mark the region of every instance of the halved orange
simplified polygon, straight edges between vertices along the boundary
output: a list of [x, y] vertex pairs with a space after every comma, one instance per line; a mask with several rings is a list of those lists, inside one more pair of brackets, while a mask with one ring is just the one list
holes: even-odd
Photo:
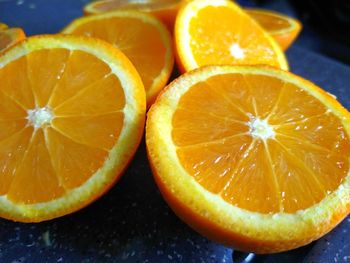
[[248, 66], [208, 66], [188, 73], [172, 82], [160, 95], [149, 111], [146, 126], [146, 140], [149, 158], [156, 182], [165, 199], [178, 216], [199, 232], [214, 240], [241, 250], [265, 253], [284, 251], [302, 246], [322, 236], [336, 226], [350, 212], [350, 113], [345, 109], [330, 95], [313, 84], [293, 74], [277, 69]]
[[0, 116], [0, 216], [12, 220], [26, 222], [36, 222], [55, 218], [75, 211], [87, 205], [107, 191], [118, 179], [135, 152], [142, 136], [145, 114], [145, 94], [140, 77], [128, 59], [119, 51], [105, 42], [92, 38], [68, 36], [39, 36], [26, 39], [0, 56], [0, 95], [1, 99]]
[[104, 14], [79, 18], [75, 20], [64, 29], [62, 33], [67, 33], [77, 35], [83, 35], [100, 38], [112, 44], [121, 50], [130, 60], [134, 65], [140, 75], [146, 90], [147, 104], [150, 105], [155, 99], [160, 90], [166, 85], [171, 74], [174, 62], [171, 37], [164, 25], [155, 18], [147, 14], [136, 11], [117, 11]]
[[188, 71], [205, 65], [218, 64], [265, 64], [288, 70], [288, 65], [283, 52], [276, 42], [248, 15], [236, 4], [228, 0], [197, 0], [184, 3], [180, 9], [175, 24], [175, 40], [178, 66], [182, 72]]
[[169, 27], [167, 28], [172, 31], [176, 16], [182, 0], [145, 0], [141, 1], [129, 0], [101, 0], [99, 1], [91, 2], [84, 7], [84, 13], [88, 15], [104, 13], [109, 11], [124, 10], [138, 10], [144, 12], [150, 13], [154, 15], [164, 23]]
[[267, 10], [263, 9], [245, 9], [245, 11], [257, 21], [272, 37], [276, 40], [283, 50], [286, 50], [295, 40], [299, 34], [302, 28], [301, 24], [298, 20], [293, 18], [274, 11]]
[[0, 52], [4, 51], [15, 44], [22, 40], [26, 38], [25, 34], [21, 28], [8, 28], [6, 29], [0, 30]]

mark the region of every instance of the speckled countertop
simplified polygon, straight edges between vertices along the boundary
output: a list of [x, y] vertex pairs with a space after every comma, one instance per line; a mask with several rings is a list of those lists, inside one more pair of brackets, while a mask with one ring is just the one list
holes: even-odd
[[[0, 262], [10, 263], [29, 262], [157, 262], [233, 262], [233, 255], [241, 259], [244, 255], [235, 253], [230, 249], [210, 241], [191, 230], [175, 216], [162, 199], [153, 181], [146, 157], [145, 146], [143, 141], [134, 160], [119, 183], [109, 192], [95, 203], [77, 213], [47, 222], [36, 224], [21, 224], [0, 219]], [[82, 0], [0, 0], [0, 20], [13, 26], [22, 26], [28, 34], [55, 33], [73, 18], [81, 15], [81, 7], [88, 1]], [[344, 106], [350, 109], [350, 68], [344, 65], [297, 47], [292, 47], [287, 53], [292, 71], [307, 78], [336, 95]], [[317, 263], [342, 262], [350, 262], [350, 216], [333, 231], [318, 241], [307, 246], [290, 252], [271, 255], [257, 256], [250, 262], [284, 262], [313, 262]]]

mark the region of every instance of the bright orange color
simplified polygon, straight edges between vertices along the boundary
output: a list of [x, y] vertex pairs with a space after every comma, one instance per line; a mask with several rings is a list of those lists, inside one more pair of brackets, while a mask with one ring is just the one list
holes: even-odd
[[287, 70], [288, 66], [286, 59], [283, 52], [275, 41], [249, 16], [236, 4], [228, 0], [198, 0], [187, 2], [181, 7], [176, 20], [175, 27], [175, 40], [178, 65], [182, 73], [205, 65], [220, 64], [265, 64]]
[[3, 23], [0, 23], [0, 30], [4, 30], [5, 29], [9, 27], [5, 24]]
[[100, 0], [87, 4], [84, 8], [84, 13], [88, 15], [104, 13], [109, 11], [126, 10], [138, 10], [144, 12], [150, 13], [154, 15], [164, 23], [166, 24], [170, 31], [172, 31], [177, 13], [181, 3], [184, 0], [148, 0], [144, 1], [122, 0]]
[[146, 132], [147, 148], [155, 179], [165, 199], [178, 216], [199, 232], [215, 240], [242, 250], [267, 253], [289, 250], [306, 244], [322, 236], [338, 224], [350, 212], [350, 140], [350, 113], [327, 93], [309, 82], [288, 72], [270, 68], [226, 66], [209, 66], [190, 72], [172, 82], [161, 94], [148, 113]]
[[147, 98], [147, 104], [151, 105], [159, 92], [166, 84], [172, 71], [174, 61], [172, 48], [171, 37], [169, 33], [162, 23], [153, 17], [138, 11], [116, 11], [98, 15], [79, 18], [75, 20], [63, 30], [63, 33], [68, 33], [76, 35], [85, 35], [102, 39], [112, 44], [121, 50], [131, 61], [139, 73], [145, 86]]
[[0, 52], [2, 52], [22, 40], [26, 37], [22, 29], [20, 28], [3, 28], [5, 29], [0, 29]]
[[123, 54], [108, 44], [101, 41], [89, 38], [68, 36], [41, 36], [28, 38], [0, 56], [0, 80], [1, 84], [0, 91], [1, 104], [0, 109], [0, 168], [2, 172], [0, 176], [0, 216], [17, 221], [32, 222], [47, 220], [73, 212], [87, 205], [105, 192], [117, 181], [136, 150], [142, 136], [145, 110], [145, 95], [141, 80], [133, 66]]
[[276, 40], [283, 50], [287, 50], [289, 47], [295, 40], [299, 34], [302, 28], [302, 24], [296, 19], [287, 16], [277, 12], [268, 10], [260, 9], [246, 9], [245, 11], [257, 21], [272, 37]]

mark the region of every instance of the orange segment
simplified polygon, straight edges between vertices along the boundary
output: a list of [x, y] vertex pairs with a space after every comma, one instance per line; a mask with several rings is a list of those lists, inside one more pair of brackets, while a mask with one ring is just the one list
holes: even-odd
[[13, 134], [22, 130], [27, 124], [27, 120], [23, 118], [24, 119], [10, 120], [0, 120], [0, 140], [2, 140], [12, 136]]
[[175, 40], [177, 55], [177, 61], [182, 71], [188, 71], [204, 65], [217, 64], [266, 64], [284, 69], [288, 69], [286, 58], [280, 48], [268, 34], [249, 16], [234, 3], [228, 0], [210, 1], [212, 0], [200, 0], [196, 1], [189, 1], [184, 4], [180, 10], [177, 17], [175, 27]]
[[144, 1], [122, 0], [100, 0], [102, 1], [97, 1], [87, 4], [84, 8], [84, 14], [98, 14], [110, 11], [123, 10], [138, 10], [144, 12], [150, 13], [154, 15], [168, 26], [168, 28], [172, 31], [176, 16], [177, 12], [182, 1], [180, 0], [148, 0]]
[[[24, 109], [30, 109], [35, 108], [35, 104], [30, 82], [27, 74], [28, 70], [27, 61], [25, 57], [22, 57], [12, 61], [0, 70], [0, 77], [2, 84], [1, 88], [1, 92], [7, 97], [20, 106]], [[15, 74], [15, 72], [22, 72], [22, 74]], [[16, 89], [12, 88], [16, 86]]]
[[24, 107], [22, 106], [16, 101], [8, 95], [5, 95], [4, 90], [0, 88], [0, 102], [1, 100], [0, 107], [0, 120], [7, 120], [20, 119], [24, 119], [27, 115], [27, 114]]
[[106, 191], [117, 181], [136, 150], [142, 135], [146, 102], [144, 89], [140, 78], [130, 61], [119, 51], [105, 42], [90, 38], [69, 36], [40, 36], [27, 39], [4, 53], [0, 58], [0, 83], [0, 98], [3, 102], [0, 107], [0, 168], [2, 172], [0, 176], [0, 216], [18, 221], [29, 222], [43, 221], [73, 212], [92, 202]]
[[291, 137], [297, 139], [301, 141], [305, 141], [311, 144], [315, 145], [331, 150], [336, 146], [333, 140], [339, 140], [341, 141], [346, 138], [341, 122], [329, 113], [325, 113], [312, 117], [305, 117], [300, 121], [285, 123], [280, 124], [280, 126], [276, 127], [276, 131], [286, 136]]
[[[53, 50], [48, 49], [29, 53], [26, 59], [28, 70], [28, 76], [30, 84], [39, 107], [43, 107], [47, 104], [50, 97], [57, 84], [58, 80], [60, 80], [65, 72], [66, 64], [68, 60], [72, 62], [71, 51], [64, 49], [57, 49]], [[38, 65], [50, 65], [50, 71], [43, 67], [38, 67]]]
[[[172, 121], [173, 125], [177, 127], [177, 131], [173, 133], [173, 137], [174, 141], [177, 145], [182, 146], [201, 144], [219, 140], [238, 134], [242, 134], [248, 131], [248, 126], [243, 122], [249, 119], [248, 118], [239, 107], [235, 107], [230, 101], [230, 98], [226, 99], [220, 89], [217, 89], [217, 85], [211, 85], [219, 80], [215, 79], [207, 82], [195, 84], [185, 97], [181, 98], [181, 101], [179, 102], [178, 109], [175, 113]], [[211, 109], [207, 112], [210, 118], [201, 114], [201, 107]], [[214, 103], [206, 98], [214, 98], [212, 99], [218, 103]], [[227, 111], [231, 112], [231, 116], [227, 116]], [[236, 91], [232, 89], [233, 93]]]
[[220, 194], [225, 201], [241, 208], [262, 213], [275, 213], [280, 211], [282, 206], [281, 205], [279, 188], [276, 181], [274, 171], [270, 161], [270, 157], [263, 142], [255, 140], [248, 145], [250, 146], [245, 148], [246, 145], [244, 141], [239, 144], [240, 148], [244, 147], [239, 159], [234, 162], [232, 166], [232, 173], [228, 181], [222, 188]]
[[[235, 119], [240, 120], [248, 120], [247, 112], [250, 114], [254, 114], [255, 112], [253, 105], [251, 92], [247, 82], [244, 76], [238, 74], [232, 77], [227, 75], [227, 78], [218, 77], [214, 76], [206, 81], [211, 90], [215, 90], [217, 95], [218, 93], [221, 98], [219, 100], [221, 105], [227, 105], [220, 114], [227, 117], [227, 110], [229, 109], [232, 113], [231, 117], [235, 117]], [[236, 112], [239, 112], [239, 116], [236, 117]], [[200, 101], [196, 104], [201, 103]], [[193, 101], [193, 97], [191, 100]], [[244, 86], [244, 88], [241, 87]], [[229, 108], [226, 107], [229, 106]]]
[[[274, 166], [280, 192], [280, 197], [282, 204], [283, 211], [287, 213], [292, 213], [309, 207], [321, 201], [326, 196], [325, 185], [321, 184], [319, 178], [323, 175], [314, 174], [305, 163], [304, 160], [302, 160], [289, 149], [288, 145], [283, 145], [278, 139], [275, 141], [269, 141], [268, 149], [269, 149]], [[341, 181], [338, 181], [337, 188]], [[297, 187], [301, 185], [303, 187]]]
[[283, 50], [286, 50], [295, 40], [299, 34], [302, 28], [300, 21], [277, 12], [268, 10], [260, 9], [246, 9], [245, 11], [261, 25], [272, 37], [276, 40]]
[[102, 39], [112, 44], [121, 50], [130, 60], [140, 74], [146, 90], [147, 100], [148, 105], [151, 104], [161, 89], [164, 87], [168, 80], [173, 66], [173, 59], [171, 38], [169, 33], [165, 27], [156, 19], [146, 14], [135, 11], [118, 11], [99, 15], [80, 18], [75, 20], [63, 30], [63, 33], [68, 33], [76, 35], [85, 35]]
[[[49, 103], [50, 107], [55, 107], [59, 105], [72, 96], [78, 94], [81, 90], [105, 77], [112, 70], [105, 63], [94, 56], [85, 52], [79, 51], [71, 51], [67, 54], [61, 55], [62, 59], [69, 55], [69, 61], [63, 64], [60, 70], [57, 75], [56, 80], [56, 87], [53, 87], [54, 89], [51, 97]], [[81, 68], [84, 63], [85, 65], [83, 71]]]
[[[120, 82], [118, 78], [114, 75], [110, 74], [103, 77], [90, 85], [89, 84], [82, 86], [81, 90], [60, 104], [56, 103], [54, 99], [52, 99], [51, 105], [57, 105], [54, 108], [54, 114], [57, 116], [61, 116], [92, 115], [99, 115], [119, 111], [125, 106], [125, 96]], [[93, 96], [95, 100], [90, 100]], [[96, 93], [97, 89], [100, 92]]]
[[[52, 127], [59, 131], [76, 142], [93, 147], [101, 149], [105, 149], [107, 151], [111, 149], [119, 137], [124, 120], [124, 113], [119, 112], [104, 115], [92, 116], [81, 116], [73, 117], [57, 118], [52, 121]], [[80, 129], [84, 126], [84, 130]]]
[[186, 146], [178, 146], [177, 154], [181, 163], [183, 163], [185, 169], [191, 173], [197, 181], [201, 183], [205, 188], [214, 193], [226, 195], [225, 190], [225, 186], [231, 183], [230, 182], [235, 168], [231, 165], [242, 159], [244, 154], [252, 143], [252, 141], [250, 137], [244, 134], [234, 136], [230, 136], [221, 140]]
[[[305, 143], [301, 144], [299, 141], [281, 136], [277, 138], [279, 143], [270, 142], [269, 148], [271, 149], [271, 154], [276, 161], [276, 167], [283, 168], [283, 163], [287, 163], [289, 160], [294, 161], [293, 167], [296, 168], [287, 170], [287, 177], [279, 178], [281, 192], [283, 195], [283, 207], [286, 212], [295, 210], [295, 207], [309, 207], [313, 204], [321, 201], [324, 196], [336, 190], [346, 176], [349, 165], [347, 158], [335, 153], [329, 153], [329, 150], [323, 149], [311, 144]], [[309, 176], [295, 176], [295, 173], [299, 171]], [[305, 185], [304, 189], [299, 189], [293, 186], [300, 184]], [[317, 179], [312, 175], [318, 174]], [[320, 187], [315, 187], [316, 184]]]
[[209, 119], [204, 116], [199, 116], [198, 118], [199, 111], [193, 112], [180, 109], [174, 114], [173, 125], [179, 128], [178, 129], [177, 132], [173, 134], [175, 142], [179, 145], [183, 146], [201, 144], [222, 139], [239, 134], [245, 134], [248, 130], [248, 126], [241, 122], [231, 118], [219, 117], [210, 113], [211, 118]]
[[33, 131], [32, 127], [28, 127], [17, 132], [13, 130], [12, 136], [7, 136], [7, 138], [1, 140], [0, 145], [0, 161], [1, 169], [0, 178], [1, 182], [0, 187], [0, 195], [4, 195], [8, 193], [10, 187], [15, 177], [15, 174], [19, 165], [22, 161], [25, 153], [28, 147]]
[[2, 52], [4, 51], [25, 38], [26, 37], [22, 29], [20, 28], [2, 28], [1, 30], [1, 24], [0, 27], [0, 52]]
[[[243, 79], [235, 84], [238, 86], [242, 86], [238, 84], [243, 82], [246, 85], [244, 90], [248, 90], [250, 99], [251, 100], [247, 99], [250, 103], [252, 109], [248, 110], [248, 112], [258, 116], [261, 118], [265, 118], [273, 111], [275, 106], [279, 101], [282, 91], [286, 84], [279, 79], [274, 78], [269, 76], [243, 76], [242, 74]], [[232, 78], [236, 78], [235, 74]], [[237, 104], [237, 102], [234, 103]]]
[[[51, 128], [46, 129], [47, 145], [52, 160], [52, 164], [54, 168], [61, 185], [66, 189], [73, 189], [83, 184], [101, 167], [108, 156], [108, 151], [102, 150], [98, 148], [89, 146], [73, 140], [68, 136], [56, 131]], [[76, 171], [74, 176], [71, 175], [72, 171]]]
[[146, 132], [146, 141], [149, 157], [156, 181], [166, 201], [183, 220], [201, 233], [215, 240], [240, 249], [262, 253], [284, 251], [304, 245], [333, 229], [350, 211], [350, 114], [335, 99], [313, 84], [290, 73], [270, 68], [227, 66], [208, 66], [188, 73], [171, 83], [159, 97], [148, 113]]
[[51, 159], [46, 146], [43, 130], [40, 129], [34, 133], [32, 138], [21, 162], [17, 165], [13, 180], [9, 189], [7, 192], [7, 197], [11, 202], [27, 204], [43, 202], [61, 197], [64, 193], [64, 189], [60, 184], [52, 165]]
[[[269, 115], [269, 120], [271, 124], [277, 124], [293, 122], [305, 120], [303, 119], [308, 118], [315, 116], [322, 115], [326, 113], [327, 109], [324, 105], [320, 104], [319, 101], [304, 90], [291, 83], [286, 83], [284, 89], [282, 89], [276, 102], [274, 105], [276, 105], [273, 110], [273, 114]], [[303, 111], [301, 112], [299, 106], [306, 101], [309, 103], [303, 105]], [[290, 99], [292, 96], [293, 100]]]

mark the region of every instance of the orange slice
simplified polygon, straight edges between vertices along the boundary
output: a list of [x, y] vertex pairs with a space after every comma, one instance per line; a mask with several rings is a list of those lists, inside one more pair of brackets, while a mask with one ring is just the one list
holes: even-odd
[[36, 222], [55, 218], [75, 211], [87, 205], [107, 191], [118, 179], [135, 152], [143, 132], [145, 108], [145, 95], [141, 80], [133, 66], [123, 54], [105, 42], [91, 38], [67, 36], [37, 36], [23, 41], [0, 56], [0, 95], [1, 99], [0, 116], [0, 216], [12, 220], [26, 222]]
[[212, 239], [241, 250], [268, 253], [289, 250], [306, 244], [322, 236], [336, 226], [350, 212], [350, 113], [327, 93], [309, 82], [290, 73], [276, 69], [244, 66], [208, 66], [186, 74], [173, 82], [164, 90], [148, 113], [146, 129], [146, 140], [149, 157], [156, 181], [165, 199], [178, 216], [199, 232]]
[[171, 74], [174, 62], [173, 55], [171, 38], [169, 33], [162, 23], [153, 17], [138, 11], [118, 11], [94, 16], [83, 17], [75, 20], [64, 29], [62, 33], [68, 33], [76, 35], [85, 35], [100, 38], [112, 44], [120, 49], [130, 60], [134, 65], [140, 75], [146, 90], [147, 104], [150, 105], [154, 100], [159, 92], [166, 84]]
[[299, 34], [302, 28], [301, 24], [298, 20], [276, 12], [262, 9], [246, 9], [245, 11], [257, 21], [272, 37], [276, 40], [283, 50], [286, 50], [295, 40]]
[[288, 69], [287, 62], [283, 52], [275, 41], [248, 15], [236, 4], [228, 0], [197, 0], [187, 2], [180, 8], [175, 25], [175, 40], [177, 55], [177, 61], [181, 71], [188, 71], [204, 65], [217, 64], [266, 64], [284, 69]]
[[89, 15], [92, 14], [97, 14], [104, 13], [109, 11], [124, 10], [138, 10], [144, 12], [150, 13], [154, 15], [164, 23], [168, 26], [169, 30], [172, 31], [174, 23], [180, 4], [183, 0], [146, 0], [142, 1], [128, 0], [102, 0], [89, 3], [84, 8], [84, 13]]
[[4, 51], [15, 44], [22, 40], [26, 37], [22, 29], [20, 28], [8, 28], [0, 31], [0, 52]]

